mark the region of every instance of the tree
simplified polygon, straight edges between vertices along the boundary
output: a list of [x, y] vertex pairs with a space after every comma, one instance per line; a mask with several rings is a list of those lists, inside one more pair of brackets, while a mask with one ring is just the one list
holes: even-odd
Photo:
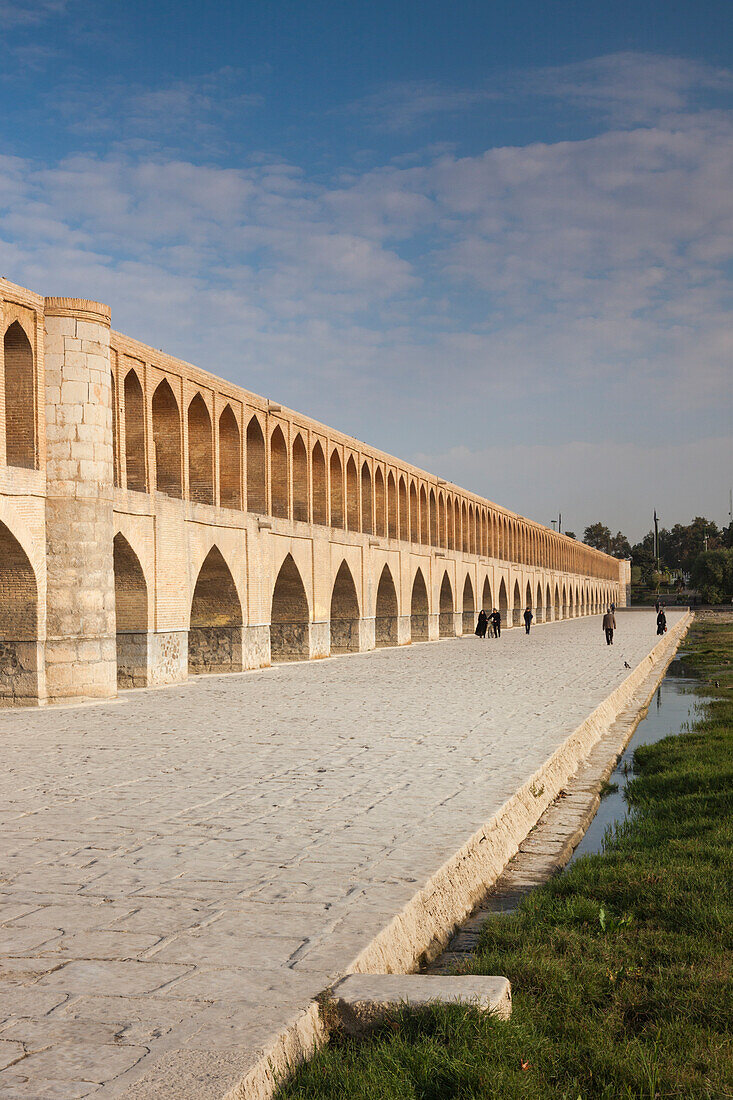
[[692, 572], [692, 584], [699, 591], [704, 602], [718, 604], [729, 598], [733, 595], [733, 550], [717, 549], [699, 554], [693, 565]]
[[598, 522], [586, 527], [583, 536], [583, 542], [588, 545], [598, 550], [609, 553], [612, 541], [612, 537], [610, 529], [601, 523]]
[[629, 558], [632, 554], [630, 542], [623, 533], [619, 531], [611, 540], [610, 549], [612, 556], [621, 559]]
[[665, 561], [671, 568], [690, 572], [698, 555], [706, 550], [716, 550], [720, 545], [720, 531], [715, 523], [699, 516], [687, 525], [675, 524], [671, 530], [664, 532], [664, 539], [659, 538], [663, 548]]
[[566, 530], [564, 533], [567, 537], [576, 540], [576, 536], [575, 532]]

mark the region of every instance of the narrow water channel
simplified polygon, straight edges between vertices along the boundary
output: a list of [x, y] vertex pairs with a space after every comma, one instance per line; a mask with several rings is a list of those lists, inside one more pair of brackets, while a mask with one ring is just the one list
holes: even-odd
[[696, 680], [689, 676], [684, 663], [684, 653], [680, 653], [672, 662], [649, 704], [647, 715], [640, 722], [609, 780], [609, 785], [617, 784], [618, 789], [604, 796], [597, 812], [583, 838], [574, 851], [568, 866], [581, 856], [602, 851], [604, 837], [608, 829], [628, 816], [629, 808], [625, 798], [626, 787], [633, 777], [633, 752], [641, 745], [654, 743], [668, 736], [684, 732], [697, 717], [700, 709], [710, 698], [695, 691]]

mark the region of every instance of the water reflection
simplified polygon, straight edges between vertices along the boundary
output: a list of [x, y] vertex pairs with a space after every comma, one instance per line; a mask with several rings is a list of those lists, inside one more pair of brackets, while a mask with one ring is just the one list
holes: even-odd
[[632, 738], [618, 762], [608, 783], [618, 785], [618, 789], [605, 796], [585, 835], [571, 857], [570, 864], [582, 855], [601, 852], [604, 835], [609, 827], [625, 819], [629, 812], [625, 797], [625, 790], [634, 775], [632, 764], [634, 751], [639, 745], [654, 743], [665, 737], [685, 731], [698, 716], [700, 708], [710, 697], [694, 693], [696, 681], [685, 674], [683, 659], [677, 658], [672, 662], [649, 707], [647, 715], [639, 724]]

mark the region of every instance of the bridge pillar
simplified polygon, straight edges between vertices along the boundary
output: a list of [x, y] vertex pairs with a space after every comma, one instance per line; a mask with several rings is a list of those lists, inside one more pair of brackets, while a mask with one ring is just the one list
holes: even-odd
[[107, 306], [81, 299], [45, 298], [45, 374], [47, 438], [47, 487], [46, 510], [47, 562], [47, 630], [46, 653], [47, 694], [50, 700], [84, 696], [111, 697], [116, 695], [116, 653], [113, 545], [113, 500], [112, 379], [110, 365], [110, 312]]
[[440, 636], [440, 626], [439, 622], [440, 616], [438, 612], [427, 615], [428, 629], [428, 640], [438, 640]]
[[315, 659], [329, 656], [331, 651], [330, 626], [330, 621], [318, 621], [309, 624], [309, 638], [308, 645], [309, 659]]
[[411, 639], [411, 615], [403, 615], [398, 617], [397, 624], [397, 645], [406, 645], [410, 643]]
[[364, 617], [359, 620], [359, 652], [368, 651], [376, 648], [376, 622], [374, 617]]

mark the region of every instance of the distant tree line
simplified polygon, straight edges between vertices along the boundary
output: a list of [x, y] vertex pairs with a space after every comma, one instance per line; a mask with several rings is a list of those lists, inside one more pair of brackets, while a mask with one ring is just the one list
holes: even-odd
[[699, 591], [704, 602], [719, 603], [733, 596], [733, 523], [721, 530], [715, 523], [702, 517], [696, 517], [689, 525], [675, 524], [671, 529], [659, 528], [659, 570], [654, 554], [654, 533], [651, 529], [640, 542], [632, 546], [622, 531], [612, 535], [611, 530], [600, 522], [589, 525], [584, 531], [583, 540], [586, 544], [618, 558], [632, 558], [632, 583], [658, 591], [660, 584], [683, 586], [682, 574], [689, 575], [691, 585]]

